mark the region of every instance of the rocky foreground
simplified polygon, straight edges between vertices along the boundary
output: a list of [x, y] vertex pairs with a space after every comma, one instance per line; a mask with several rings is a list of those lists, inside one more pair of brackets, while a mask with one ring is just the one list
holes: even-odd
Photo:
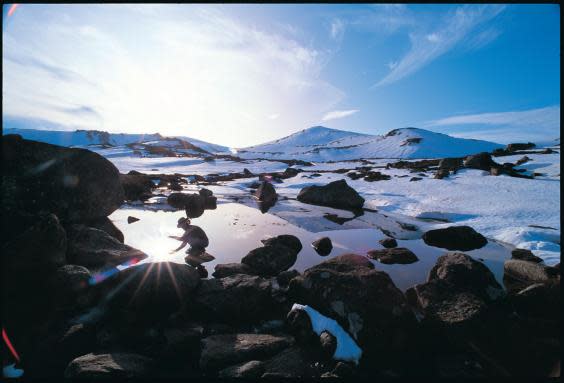
[[[108, 160], [87, 150], [66, 148], [29, 141], [13, 135], [3, 137], [2, 229], [2, 323], [22, 361], [17, 365], [28, 378], [305, 377], [419, 377], [560, 376], [560, 268], [544, 266], [531, 252], [517, 249], [504, 266], [504, 289], [486, 266], [463, 252], [482, 247], [488, 240], [467, 226], [428, 231], [422, 238], [428, 244], [446, 249], [424, 283], [412, 287], [404, 293], [365, 256], [344, 253], [300, 273], [291, 269], [304, 245], [293, 235], [283, 235], [267, 240], [237, 263], [218, 265], [208, 280], [193, 266], [166, 262], [135, 264], [148, 256], [141, 251], [125, 245], [123, 235], [107, 217], [127, 199], [142, 199], [151, 193], [154, 183], [142, 174], [121, 175]], [[297, 197], [302, 202], [357, 210], [365, 201], [342, 180], [323, 186], [304, 188]], [[340, 352], [341, 337], [330, 331], [317, 331], [320, 323], [306, 311], [293, 306], [298, 302], [337, 322], [362, 352], [359, 361]], [[490, 157], [483, 155], [419, 166], [438, 166], [444, 177], [462, 166], [492, 169], [519, 177], [509, 166], [493, 167]], [[198, 194], [169, 196], [169, 204], [186, 209], [189, 218], [215, 206], [214, 197], [203, 189]], [[409, 263], [418, 257], [406, 249], [399, 248], [390, 237], [383, 245], [387, 249], [368, 254], [383, 263]], [[276, 191], [264, 176], [254, 194], [268, 206], [276, 201]], [[156, 177], [173, 189], [181, 177], [163, 175]], [[331, 244], [328, 238], [313, 245], [324, 254]], [[357, 174], [374, 180], [382, 176], [359, 168]], [[291, 177], [297, 174], [293, 168], [270, 177]], [[231, 177], [249, 177], [248, 171]], [[129, 265], [119, 272], [116, 265]]]

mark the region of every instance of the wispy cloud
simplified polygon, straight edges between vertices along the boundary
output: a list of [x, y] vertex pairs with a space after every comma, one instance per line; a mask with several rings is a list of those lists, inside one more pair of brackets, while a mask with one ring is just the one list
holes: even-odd
[[[462, 6], [453, 11], [448, 13], [442, 20], [439, 26], [429, 30], [414, 30], [409, 33], [411, 47], [407, 54], [403, 57], [399, 61], [384, 78], [374, 85], [377, 86], [387, 85], [400, 80], [416, 72], [433, 61], [451, 50], [464, 40], [477, 26], [490, 20], [504, 10], [505, 5], [483, 5], [479, 6], [474, 5], [470, 6]], [[482, 43], [496, 37], [491, 31], [489, 34], [482, 37]]]
[[343, 20], [339, 18], [336, 18], [332, 20], [330, 28], [330, 35], [332, 39], [338, 42], [342, 41], [343, 36], [344, 36], [346, 24]]
[[442, 130], [456, 136], [462, 137], [487, 139], [503, 143], [513, 142], [517, 140], [544, 141], [553, 139], [559, 136], [560, 122], [560, 106], [551, 106], [542, 108], [519, 111], [512, 111], [488, 113], [460, 115], [448, 117], [423, 123], [422, 127]]
[[338, 110], [332, 111], [327, 113], [323, 116], [322, 121], [328, 121], [342, 118], [350, 116], [360, 111], [357, 109], [352, 109], [350, 110]]

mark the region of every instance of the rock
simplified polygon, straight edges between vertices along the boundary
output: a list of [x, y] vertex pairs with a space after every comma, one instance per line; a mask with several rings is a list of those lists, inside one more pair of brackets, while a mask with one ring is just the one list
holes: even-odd
[[188, 250], [188, 254], [184, 259], [187, 264], [198, 269], [201, 274], [200, 275], [206, 274], [207, 276], [207, 271], [203, 265], [203, 264], [214, 260], [215, 257], [207, 253], [199, 248], [191, 248]]
[[228, 367], [218, 372], [218, 377], [223, 378], [258, 378], [263, 375], [264, 367], [264, 363], [260, 361], [256, 360], [245, 362]]
[[517, 160], [515, 164], [517, 165], [521, 165], [527, 162], [531, 161], [531, 159], [527, 156], [526, 155]]
[[3, 215], [9, 217], [27, 213], [35, 215], [39, 211], [51, 212], [62, 220], [79, 221], [108, 216], [123, 203], [124, 193], [117, 168], [108, 160], [96, 153], [85, 149], [69, 148], [24, 139], [15, 135], [4, 135], [2, 139], [3, 178], [2, 189]]
[[182, 323], [181, 326], [165, 328], [163, 332], [166, 342], [166, 347], [163, 352], [167, 358], [174, 358], [181, 354], [182, 360], [186, 354], [195, 356], [199, 354], [202, 339], [204, 332], [204, 328], [200, 325]]
[[321, 347], [323, 351], [324, 356], [328, 359], [332, 359], [333, 356], [337, 348], [337, 339], [330, 333], [326, 331], [324, 331], [320, 334], [319, 338]]
[[490, 175], [494, 176], [498, 176], [505, 173], [504, 172], [503, 169], [498, 167], [494, 167], [490, 168]]
[[104, 231], [78, 224], [74, 224], [67, 227], [68, 243], [68, 247], [67, 256], [69, 263], [84, 266], [90, 269], [97, 269], [111, 266], [115, 266], [134, 259], [141, 260], [147, 257], [145, 253], [124, 244], [108, 234]]
[[461, 158], [444, 158], [443, 160], [442, 158], [438, 164], [439, 169], [454, 170], [459, 169], [463, 164], [463, 159]]
[[264, 246], [250, 251], [246, 256], [242, 258], [241, 263], [245, 264], [255, 270], [258, 275], [269, 276], [274, 276], [283, 271], [287, 270], [296, 262], [298, 254], [302, 247], [301, 243], [297, 237], [290, 235], [281, 235], [263, 241]]
[[167, 199], [167, 203], [171, 206], [178, 209], [185, 209], [189, 218], [196, 218], [202, 215], [205, 209], [206, 199], [199, 194], [194, 193], [190, 194], [184, 193], [171, 193]]
[[192, 312], [200, 317], [231, 323], [232, 322], [257, 321], [272, 314], [276, 311], [274, 306], [276, 305], [271, 296], [271, 284], [268, 280], [255, 276], [240, 274], [236, 274], [219, 279], [214, 279], [202, 280], [200, 285], [194, 296], [194, 308]]
[[449, 176], [450, 173], [449, 170], [445, 169], [438, 169], [434, 176], [435, 179], [442, 179]]
[[309, 186], [302, 189], [297, 196], [298, 201], [315, 205], [319, 205], [345, 209], [354, 209], [363, 208], [364, 200], [354, 189], [347, 185], [345, 180], [338, 180], [323, 186]]
[[556, 283], [535, 283], [516, 293], [510, 296], [511, 303], [519, 315], [534, 318], [540, 318], [546, 320], [559, 321], [559, 312], [561, 304], [560, 295], [560, 282]]
[[500, 166], [492, 159], [491, 154], [484, 152], [478, 154], [466, 156], [462, 164], [467, 168], [475, 169], [484, 170], [489, 172], [492, 167], [496, 167]]
[[319, 255], [325, 256], [329, 255], [333, 247], [330, 238], [326, 237], [323, 237], [313, 242], [312, 245], [313, 247]]
[[138, 221], [141, 220], [137, 218], [132, 216], [128, 216], [127, 220], [128, 224], [130, 224]]
[[381, 240], [380, 239], [379, 242], [384, 248], [394, 248], [398, 246], [396, 239], [392, 238], [385, 238]]
[[376, 181], [387, 180], [391, 179], [391, 175], [382, 174], [381, 172], [373, 171], [368, 171], [364, 177], [364, 180], [368, 182], [372, 182]]
[[243, 174], [247, 177], [249, 177], [253, 175], [253, 174], [249, 169], [245, 168], [243, 170]]
[[415, 322], [414, 316], [409, 308], [402, 292], [396, 288], [389, 276], [384, 272], [375, 270], [373, 264], [365, 257], [353, 254], [345, 254], [328, 260], [308, 269], [301, 275], [291, 280], [288, 292], [289, 297], [296, 302], [309, 305], [324, 315], [334, 319], [347, 330], [358, 343], [360, 347], [384, 352], [384, 350], [399, 349], [403, 347], [406, 334]]
[[412, 182], [419, 181], [423, 179], [420, 177], [413, 177], [408, 181]]
[[517, 248], [513, 250], [512, 249], [511, 255], [512, 253], [512, 259], [527, 261], [537, 263], [539, 263], [543, 262], [542, 258], [535, 256], [530, 250]]
[[168, 189], [174, 191], [182, 191], [183, 189], [182, 185], [177, 182], [173, 182], [175, 181], [171, 182], [170, 182], [168, 186]]
[[113, 379], [136, 378], [146, 378], [150, 372], [153, 365], [153, 360], [141, 355], [125, 353], [99, 354], [93, 354], [91, 353], [74, 359], [67, 367], [64, 373], [64, 377], [68, 379]]
[[213, 196], [213, 192], [211, 190], [204, 188], [203, 188], [198, 191], [199, 195], [205, 198], [211, 197]]
[[279, 285], [285, 287], [289, 284], [290, 280], [296, 277], [301, 274], [296, 270], [294, 269], [291, 270], [283, 271], [276, 276], [276, 279]]
[[120, 181], [124, 191], [125, 199], [132, 201], [139, 200], [145, 200], [151, 197], [152, 190], [156, 187], [150, 177], [142, 174], [119, 174]]
[[118, 240], [119, 242], [124, 243], [124, 236], [122, 232], [116, 227], [110, 219], [106, 217], [96, 219], [87, 221], [86, 220], [85, 225], [91, 227], [104, 231], [110, 235]]
[[349, 363], [339, 362], [335, 365], [335, 366], [331, 373], [339, 377], [343, 378], [344, 377], [348, 377], [352, 376], [354, 372], [353, 368]]
[[375, 259], [384, 264], [410, 264], [418, 261], [418, 258], [413, 252], [406, 248], [393, 248], [389, 249], [375, 250], [368, 251], [368, 256], [373, 259]]
[[208, 196], [210, 197], [205, 197], [204, 204], [204, 208], [207, 210], [215, 210], [217, 207], [217, 197], [213, 196]]
[[282, 176], [283, 179], [291, 178], [296, 176], [303, 170], [288, 167], [283, 173]]
[[215, 266], [215, 270], [212, 276], [216, 278], [222, 278], [238, 274], [256, 275], [256, 274], [251, 267], [245, 264], [241, 263], [229, 263], [227, 264], [218, 264]]
[[261, 376], [264, 378], [273, 377], [296, 378], [309, 378], [316, 377], [315, 369], [310, 366], [311, 361], [311, 353], [304, 349], [299, 347], [294, 346], [286, 349], [264, 362], [264, 369], [265, 373]]
[[487, 239], [482, 235], [469, 226], [452, 226], [442, 229], [430, 230], [423, 234], [422, 238], [427, 245], [444, 248], [451, 250], [458, 250], [467, 251], [481, 248], [487, 244]]
[[555, 280], [559, 277], [559, 273], [556, 269], [537, 263], [520, 260], [510, 260], [504, 262], [504, 284], [509, 291], [520, 290], [536, 283], [549, 283]]
[[255, 197], [260, 201], [267, 202], [273, 202], [277, 200], [277, 194], [275, 190], [273, 185], [269, 182], [265, 181], [263, 181], [259, 186], [255, 193]]
[[298, 343], [305, 345], [317, 345], [319, 342], [318, 336], [313, 330], [312, 324], [309, 315], [303, 310], [292, 310], [287, 313], [286, 321], [289, 331], [294, 337]]
[[456, 252], [454, 253], [448, 253], [438, 258], [436, 264], [429, 272], [428, 281], [439, 280], [446, 282], [451, 290], [465, 291], [469, 291], [487, 302], [494, 301], [505, 296], [505, 292], [499, 284], [490, 270], [482, 263], [465, 254]]
[[271, 356], [279, 352], [293, 343], [292, 337], [283, 336], [276, 336], [265, 334], [226, 334], [210, 336], [202, 340], [203, 347], [200, 359], [200, 367], [205, 371], [222, 369], [226, 367], [234, 364], [252, 360], [262, 360]]
[[186, 301], [191, 298], [200, 281], [199, 273], [192, 267], [172, 262], [154, 262], [134, 266], [123, 270], [110, 280], [103, 284], [106, 289], [111, 290], [116, 286], [120, 286], [111, 298], [111, 307], [120, 308], [126, 308], [137, 312], [142, 320], [150, 320], [154, 317], [165, 317], [181, 308]]
[[537, 146], [533, 143], [529, 142], [530, 143], [512, 143], [507, 145], [506, 150], [510, 152], [516, 151], [519, 150], [527, 150], [535, 148]]
[[57, 270], [54, 276], [52, 288], [54, 297], [55, 304], [60, 307], [69, 306], [80, 306], [84, 307], [88, 305], [89, 301], [86, 295], [88, 288], [91, 275], [90, 271], [86, 267], [75, 265], [64, 265]]

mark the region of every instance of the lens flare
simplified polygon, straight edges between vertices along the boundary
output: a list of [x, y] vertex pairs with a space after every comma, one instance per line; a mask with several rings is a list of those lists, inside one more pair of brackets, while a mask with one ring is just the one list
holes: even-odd
[[2, 328], [2, 337], [4, 341], [8, 347], [10, 351], [18, 363], [20, 362], [20, 358], [18, 354], [12, 344], [4, 328]]
[[8, 11], [7, 15], [8, 17], [12, 16], [16, 9], [18, 8], [19, 4], [15, 3], [11, 5]]

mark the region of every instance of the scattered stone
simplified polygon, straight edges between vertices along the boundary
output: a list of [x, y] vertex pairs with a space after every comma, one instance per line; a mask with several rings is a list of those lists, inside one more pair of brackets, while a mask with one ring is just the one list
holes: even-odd
[[132, 216], [128, 216], [127, 220], [128, 224], [130, 224], [138, 221], [141, 219]]
[[531, 250], [525, 249], [515, 248], [517, 249], [512, 250], [511, 255], [512, 253], [512, 259], [527, 261], [536, 263], [540, 263], [543, 262], [542, 258], [538, 257], [533, 254]]
[[288, 286], [289, 282], [294, 278], [300, 275], [300, 274], [297, 270], [293, 269], [291, 270], [283, 271], [276, 276], [276, 279], [279, 285], [284, 287]]
[[298, 194], [297, 198], [300, 202], [331, 207], [347, 209], [355, 209], [360, 208], [364, 205], [364, 200], [354, 189], [347, 185], [346, 180], [338, 180], [323, 186], [309, 186], [302, 189]]
[[243, 263], [229, 263], [227, 264], [218, 264], [215, 266], [215, 270], [212, 276], [216, 278], [222, 278], [230, 276], [237, 274], [256, 275], [256, 274], [251, 267]]
[[489, 172], [492, 167], [498, 167], [499, 165], [492, 159], [491, 154], [486, 152], [482, 152], [482, 153], [466, 156], [463, 162], [464, 166], [467, 168], [477, 169], [487, 171]]
[[152, 190], [156, 187], [155, 185], [149, 176], [140, 173], [136, 174], [131, 174], [131, 172], [128, 174], [119, 174], [120, 181], [124, 191], [125, 199], [130, 201], [141, 200], [145, 200], [151, 197]]
[[380, 172], [374, 171], [370, 171], [366, 173], [365, 172], [364, 180], [368, 182], [372, 182], [376, 181], [387, 180], [391, 179], [390, 175], [383, 174]]
[[398, 246], [396, 239], [387, 237], [389, 238], [386, 238], [379, 240], [379, 243], [385, 248], [394, 248]]
[[450, 173], [449, 170], [445, 169], [438, 169], [434, 176], [435, 179], [442, 179], [449, 176]]
[[168, 186], [168, 189], [174, 191], [182, 191], [183, 189], [182, 185], [177, 182], [170, 182]]
[[487, 239], [482, 235], [469, 226], [451, 226], [446, 228], [430, 230], [423, 234], [422, 238], [427, 245], [444, 248], [451, 250], [456, 250], [467, 251], [481, 248], [488, 243]]
[[113, 379], [136, 378], [147, 378], [154, 363], [152, 359], [140, 355], [124, 353], [100, 354], [94, 354], [90, 353], [79, 357], [75, 359], [69, 364], [64, 373], [64, 377], [68, 379]]
[[325, 256], [329, 255], [333, 248], [331, 240], [327, 237], [324, 237], [314, 241], [312, 244], [313, 247], [319, 255], [324, 256]]
[[394, 248], [378, 250], [372, 250], [367, 253], [370, 258], [375, 259], [384, 264], [410, 264], [418, 261], [418, 258], [413, 252], [406, 248], [399, 248]]
[[277, 199], [277, 194], [272, 183], [265, 181], [263, 181], [259, 186], [255, 193], [255, 197], [260, 201], [267, 202], [275, 202]]
[[452, 171], [454, 171], [462, 167], [463, 165], [463, 159], [461, 158], [444, 158], [443, 160], [442, 158], [438, 164], [439, 169], [444, 169]]
[[532, 160], [527, 156], [526, 155], [516, 161], [516, 166], [521, 165], [530, 161]]
[[510, 152], [512, 152], [520, 150], [527, 150], [535, 148], [537, 146], [533, 143], [529, 142], [530, 143], [512, 143], [507, 145], [506, 150]]
[[267, 276], [274, 276], [283, 271], [287, 270], [296, 262], [298, 253], [303, 248], [298, 238], [292, 235], [281, 235], [263, 241], [264, 246], [250, 251], [240, 262], [249, 266], [260, 275]]
[[423, 179], [420, 177], [411, 177], [409, 181], [412, 182], [419, 181]]

